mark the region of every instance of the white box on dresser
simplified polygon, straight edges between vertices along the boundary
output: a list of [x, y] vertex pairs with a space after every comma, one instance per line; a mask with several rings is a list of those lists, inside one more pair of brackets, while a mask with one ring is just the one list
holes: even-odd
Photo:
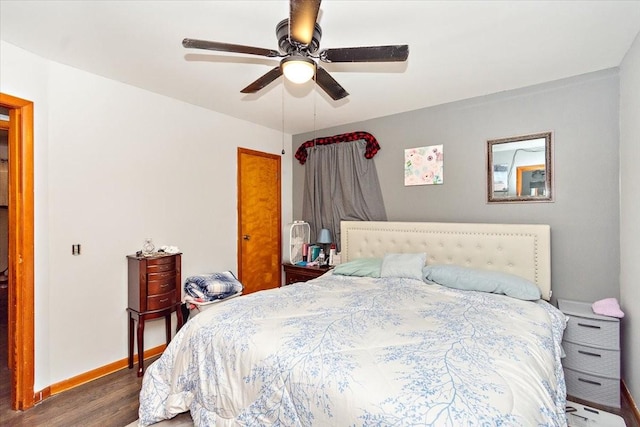
[[593, 312], [591, 303], [580, 302], [562, 299], [558, 299], [558, 308], [569, 318], [563, 339], [563, 348], [567, 356], [562, 360], [567, 388], [568, 395], [606, 406], [620, 408], [620, 323], [618, 318], [598, 315]]

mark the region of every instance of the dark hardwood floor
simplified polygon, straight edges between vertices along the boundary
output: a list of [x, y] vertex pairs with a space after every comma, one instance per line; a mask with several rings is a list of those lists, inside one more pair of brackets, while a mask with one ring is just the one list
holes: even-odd
[[[10, 372], [7, 366], [7, 327], [6, 322], [0, 322], [0, 426], [18, 427], [22, 426], [35, 427], [43, 426], [52, 427], [98, 426], [105, 427], [123, 427], [138, 419], [138, 394], [143, 380], [137, 377], [135, 369], [125, 369], [83, 385], [50, 397], [27, 411], [11, 411], [10, 406]], [[151, 364], [151, 359], [146, 365]]]
[[[73, 427], [77, 426], [88, 427], [96, 426], [105, 427], [124, 427], [137, 419], [138, 403], [138, 394], [143, 380], [136, 375], [136, 369], [125, 369], [51, 397], [27, 411], [11, 411], [10, 406], [10, 373], [7, 367], [7, 321], [0, 317], [0, 426], [24, 427]], [[640, 427], [633, 414], [630, 404], [623, 394], [622, 409], [601, 407], [577, 399], [573, 399], [579, 403], [619, 415], [624, 418], [628, 427]], [[146, 363], [147, 367], [155, 358]]]

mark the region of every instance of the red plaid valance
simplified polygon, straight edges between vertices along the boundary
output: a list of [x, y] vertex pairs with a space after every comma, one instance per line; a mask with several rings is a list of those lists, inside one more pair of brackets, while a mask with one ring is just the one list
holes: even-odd
[[297, 150], [295, 154], [295, 158], [298, 159], [301, 164], [305, 164], [307, 157], [307, 148], [310, 148], [316, 145], [326, 145], [343, 142], [349, 142], [359, 140], [366, 140], [365, 158], [372, 159], [381, 148], [375, 137], [369, 133], [362, 131], [347, 133], [326, 137], [318, 138], [304, 142]]

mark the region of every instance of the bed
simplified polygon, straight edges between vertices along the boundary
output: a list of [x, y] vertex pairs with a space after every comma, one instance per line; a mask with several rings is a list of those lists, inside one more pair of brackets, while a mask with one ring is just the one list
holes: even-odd
[[[561, 339], [567, 319], [547, 301], [551, 296], [550, 263], [550, 228], [546, 225], [376, 222], [345, 222], [341, 226], [341, 265], [317, 279], [247, 295], [220, 303], [186, 323], [159, 359], [146, 369], [140, 394], [139, 425], [150, 425], [189, 410], [195, 426], [413, 426], [565, 426], [566, 389], [561, 364]], [[511, 283], [495, 287], [488, 277], [497, 283], [506, 277], [525, 282], [527, 291], [534, 287], [538, 296], [524, 298]], [[453, 284], [432, 273], [440, 268], [461, 269], [466, 273], [455, 277]], [[416, 257], [427, 263], [419, 277], [415, 277]], [[348, 270], [361, 263], [368, 265], [367, 274]]]

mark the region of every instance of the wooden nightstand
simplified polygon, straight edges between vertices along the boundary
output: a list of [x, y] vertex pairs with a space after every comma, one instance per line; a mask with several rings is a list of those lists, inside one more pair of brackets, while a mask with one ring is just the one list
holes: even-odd
[[325, 268], [321, 268], [316, 266], [309, 267], [303, 266], [298, 266], [290, 264], [283, 264], [285, 275], [285, 285], [289, 285], [293, 283], [301, 282], [305, 282], [312, 279], [316, 278], [322, 275], [334, 267]]
[[569, 319], [564, 335], [562, 345], [567, 357], [562, 359], [568, 395], [611, 407], [620, 408], [620, 323], [618, 318], [603, 316], [594, 313], [589, 303], [558, 299], [558, 307]]
[[129, 344], [128, 367], [133, 369], [134, 321], [138, 320], [137, 335], [138, 365], [137, 376], [142, 376], [144, 369], [144, 330], [145, 320], [165, 317], [166, 341], [168, 345], [171, 338], [171, 315], [175, 310], [177, 317], [177, 331], [182, 325], [183, 321], [181, 308], [181, 254], [174, 254], [156, 255], [148, 257], [132, 255], [128, 255], [128, 306], [127, 310], [129, 314]]

